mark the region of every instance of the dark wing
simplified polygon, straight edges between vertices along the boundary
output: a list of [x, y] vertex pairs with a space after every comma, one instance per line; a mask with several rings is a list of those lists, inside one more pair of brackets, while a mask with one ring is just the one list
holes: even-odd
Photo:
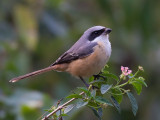
[[91, 54], [94, 50], [93, 49], [95, 45], [96, 47], [97, 43], [89, 43], [87, 44], [82, 46], [76, 49], [71, 49], [73, 50], [70, 49], [59, 57], [51, 66], [58, 64], [67, 63], [69, 63], [74, 60], [83, 58]]

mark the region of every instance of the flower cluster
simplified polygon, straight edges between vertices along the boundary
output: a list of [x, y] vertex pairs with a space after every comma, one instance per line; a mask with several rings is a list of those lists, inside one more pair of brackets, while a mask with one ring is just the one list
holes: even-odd
[[126, 76], [132, 73], [132, 72], [133, 71], [128, 69], [130, 68], [126, 67], [121, 66], [121, 70], [123, 75]]

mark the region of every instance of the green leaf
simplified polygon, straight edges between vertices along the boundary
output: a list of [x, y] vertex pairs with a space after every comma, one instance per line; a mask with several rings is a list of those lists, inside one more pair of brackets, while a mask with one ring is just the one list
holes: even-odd
[[119, 88], [115, 88], [113, 89], [112, 90], [112, 96], [116, 99], [119, 104], [121, 103], [123, 97], [122, 92]]
[[144, 81], [145, 79], [142, 77], [137, 78], [140, 79]]
[[91, 92], [91, 96], [94, 98], [96, 95], [96, 89], [93, 89]]
[[100, 102], [98, 103], [103, 103], [104, 105], [104, 103], [108, 105], [113, 106], [111, 102], [108, 100], [100, 96], [96, 96], [95, 101]]
[[89, 78], [89, 82], [90, 82], [94, 81], [94, 77], [93, 76]]
[[135, 80], [140, 83], [146, 87], [147, 87], [147, 85], [144, 81], [144, 78], [142, 77], [138, 77], [140, 78], [136, 78]]
[[81, 100], [79, 102], [78, 100], [76, 107], [79, 108], [88, 104], [88, 101], [84, 102], [86, 101]]
[[64, 114], [68, 113], [70, 111], [74, 108], [74, 105], [72, 104], [70, 105], [68, 105], [64, 110]]
[[119, 81], [119, 78], [115, 75], [111, 73], [107, 73], [105, 74], [108, 78], [109, 77], [116, 80], [117, 81]]
[[100, 120], [102, 120], [101, 115], [100, 116], [101, 112], [100, 115], [97, 110], [96, 109], [91, 107], [92, 110], [96, 117]]
[[97, 102], [90, 100], [87, 105], [87, 106], [96, 108], [100, 107], [97, 103]]
[[78, 89], [86, 93], [88, 93], [89, 92], [87, 88], [83, 87], [77, 87]]
[[87, 88], [83, 87], [79, 87], [77, 88], [85, 93], [90, 97], [91, 97], [91, 93], [90, 92]]
[[102, 94], [106, 93], [112, 86], [113, 85], [104, 84], [100, 87], [102, 88], [100, 89]]
[[137, 82], [133, 82], [130, 84], [132, 84], [136, 91], [139, 96], [142, 90], [142, 86], [141, 83]]
[[51, 112], [55, 109], [44, 109], [44, 111]]
[[70, 115], [64, 114], [60, 114], [60, 116], [68, 116]]
[[107, 69], [110, 67], [107, 65], [106, 64], [102, 71], [102, 73], [109, 73]]
[[132, 111], [134, 115], [135, 117], [138, 109], [138, 107], [135, 97], [131, 94], [133, 93], [127, 92], [127, 94], [131, 103], [132, 107]]
[[72, 94], [66, 97], [67, 98], [82, 98], [82, 95], [76, 94]]
[[95, 80], [91, 82], [90, 83], [90, 84], [97, 83], [104, 83], [106, 81], [102, 80]]
[[112, 96], [111, 95], [111, 99], [114, 105], [118, 111], [120, 114], [121, 112], [120, 106], [116, 99]]

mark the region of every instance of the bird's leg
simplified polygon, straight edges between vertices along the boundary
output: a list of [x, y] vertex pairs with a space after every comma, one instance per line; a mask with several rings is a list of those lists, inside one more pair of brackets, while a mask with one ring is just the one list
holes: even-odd
[[102, 75], [101, 76], [102, 72], [98, 73], [100, 74], [94, 75], [93, 74], [94, 80], [101, 78], [105, 80], [107, 78], [105, 77]]
[[[91, 85], [87, 84], [85, 80], [81, 77], [79, 77], [88, 89], [89, 86]], [[94, 86], [92, 86], [93, 90], [95, 88], [100, 89], [98, 87]]]
[[88, 89], [89, 85], [90, 84], [86, 84], [88, 83], [81, 77], [79, 77]]

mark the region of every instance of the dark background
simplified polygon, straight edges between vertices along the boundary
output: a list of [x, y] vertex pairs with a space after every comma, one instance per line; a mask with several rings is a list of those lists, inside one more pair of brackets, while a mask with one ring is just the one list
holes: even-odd
[[[110, 28], [113, 30], [109, 37], [112, 44], [112, 54], [109, 63], [109, 70], [117, 75], [121, 75], [120, 66], [127, 66], [135, 72], [138, 65], [143, 66], [145, 71], [144, 76], [149, 87], [143, 89], [141, 95], [135, 95], [139, 105], [139, 109], [136, 117], [133, 116], [130, 104], [128, 99], [124, 97], [121, 105], [122, 109], [122, 114], [118, 113], [115, 108], [107, 107], [104, 111], [103, 119], [114, 120], [160, 120], [160, 81], [159, 77], [160, 73], [160, 0], [93, 0], [15, 0], [0, 0], [0, 120], [34, 120], [39, 118], [44, 113], [44, 109], [47, 109], [56, 104], [58, 100], [70, 94], [78, 86], [83, 86], [82, 82], [79, 80], [66, 73], [61, 73], [52, 71], [48, 73], [12, 84], [8, 82], [11, 78], [36, 70], [46, 67], [53, 63], [61, 54], [72, 46], [78, 39], [82, 35], [85, 30], [92, 26], [99, 25], [105, 26]], [[97, 119], [89, 108], [83, 106], [83, 108], [71, 111], [68, 117], [64, 118], [68, 120], [95, 120]]]

